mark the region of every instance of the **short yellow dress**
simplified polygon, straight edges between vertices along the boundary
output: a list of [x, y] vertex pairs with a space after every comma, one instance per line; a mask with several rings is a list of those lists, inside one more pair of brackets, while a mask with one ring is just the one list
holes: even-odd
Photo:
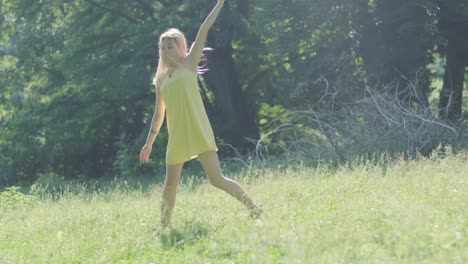
[[185, 67], [180, 67], [173, 71], [172, 76], [164, 79], [161, 86], [161, 92], [162, 98], [166, 106], [166, 118], [169, 137], [166, 152], [166, 164], [179, 164], [195, 158], [200, 154], [209, 151], [216, 151], [218, 150], [210, 123], [206, 113], [200, 93], [197, 78], [198, 74]]

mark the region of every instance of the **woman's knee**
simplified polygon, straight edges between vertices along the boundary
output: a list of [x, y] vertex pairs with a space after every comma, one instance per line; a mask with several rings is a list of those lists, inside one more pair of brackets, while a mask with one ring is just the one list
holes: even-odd
[[220, 176], [212, 177], [208, 177], [209, 179], [210, 184], [214, 186], [214, 187], [221, 188], [224, 186], [227, 180], [223, 175], [218, 175]]
[[168, 175], [167, 174], [164, 184], [164, 188], [167, 189], [175, 189], [177, 188], [180, 177], [175, 177]]
[[177, 184], [178, 186], [177, 182], [171, 181], [166, 181], [164, 185], [164, 189], [169, 190], [173, 190], [177, 189]]
[[178, 164], [180, 165], [171, 165], [167, 166], [166, 176], [164, 184], [164, 188], [167, 189], [171, 190], [176, 189], [181, 175], [182, 165]]

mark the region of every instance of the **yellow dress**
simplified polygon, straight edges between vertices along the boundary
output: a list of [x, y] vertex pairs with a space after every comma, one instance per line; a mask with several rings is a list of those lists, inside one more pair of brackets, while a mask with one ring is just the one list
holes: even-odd
[[212, 129], [203, 104], [198, 85], [197, 78], [198, 74], [185, 67], [180, 67], [173, 71], [172, 76], [165, 79], [162, 84], [161, 89], [162, 98], [166, 106], [166, 118], [169, 136], [166, 153], [166, 164], [177, 164], [185, 162], [197, 157], [200, 154], [211, 150], [218, 151], [215, 141]]

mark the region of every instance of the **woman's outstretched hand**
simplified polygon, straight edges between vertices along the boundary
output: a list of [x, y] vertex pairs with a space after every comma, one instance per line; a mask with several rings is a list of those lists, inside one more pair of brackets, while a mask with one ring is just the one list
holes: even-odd
[[145, 144], [142, 148], [140, 152], [139, 160], [141, 165], [142, 164], [147, 163], [149, 161], [149, 157], [152, 150], [152, 146]]

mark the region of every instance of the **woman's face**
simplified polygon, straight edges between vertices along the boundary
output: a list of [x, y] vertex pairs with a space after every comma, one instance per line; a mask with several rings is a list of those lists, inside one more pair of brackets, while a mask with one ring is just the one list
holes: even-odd
[[179, 62], [179, 57], [176, 46], [175, 45], [175, 41], [172, 40], [168, 38], [164, 38], [162, 41], [161, 46], [161, 55], [164, 61], [169, 64], [171, 65], [175, 64]]

